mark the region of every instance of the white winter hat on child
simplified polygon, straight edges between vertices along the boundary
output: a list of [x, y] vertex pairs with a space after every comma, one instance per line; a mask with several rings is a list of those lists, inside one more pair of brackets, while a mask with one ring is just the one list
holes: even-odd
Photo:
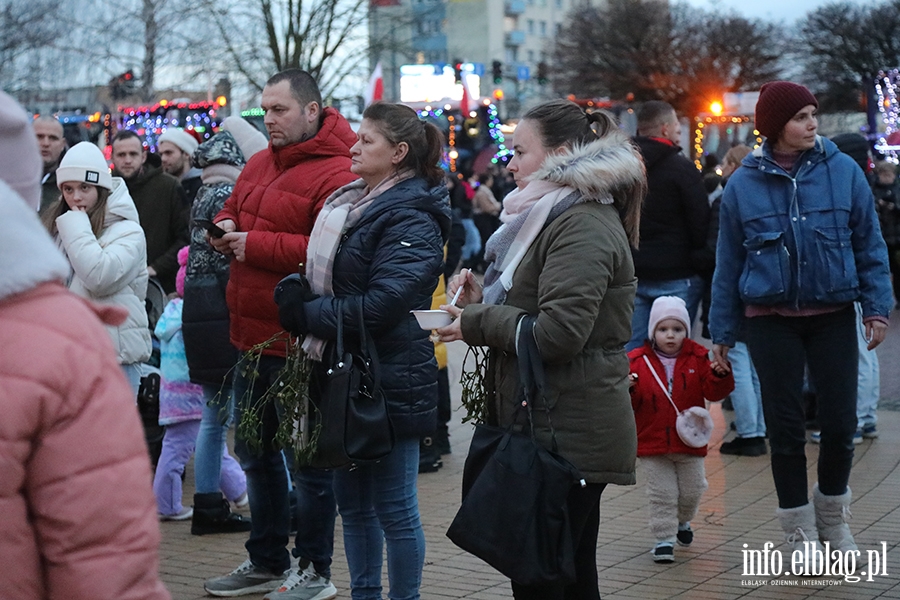
[[61, 190], [63, 182], [71, 182], [87, 183], [112, 190], [112, 179], [107, 161], [99, 148], [90, 142], [80, 142], [65, 153], [56, 172], [57, 178], [57, 185]]
[[158, 137], [158, 142], [167, 142], [172, 143], [188, 155], [192, 155], [197, 148], [199, 144], [196, 138], [182, 129], [176, 128], [168, 128]]
[[673, 296], [663, 296], [657, 298], [653, 303], [650, 312], [648, 330], [648, 339], [653, 340], [656, 327], [662, 321], [668, 319], [675, 319], [680, 321], [684, 324], [686, 331], [686, 336], [690, 338], [690, 320], [684, 299]]

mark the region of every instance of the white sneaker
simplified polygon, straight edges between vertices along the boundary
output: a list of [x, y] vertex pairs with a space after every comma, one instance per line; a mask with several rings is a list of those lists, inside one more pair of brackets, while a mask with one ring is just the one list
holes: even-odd
[[311, 564], [304, 570], [292, 570], [287, 578], [281, 586], [265, 596], [263, 600], [331, 600], [337, 596], [336, 587], [326, 578], [315, 572], [314, 568]]
[[245, 492], [233, 502], [237, 508], [246, 508], [249, 504], [249, 498], [247, 492]]
[[191, 519], [193, 515], [193, 508], [191, 507], [184, 508], [178, 513], [170, 515], [165, 515], [161, 513], [158, 513], [159, 519], [161, 521], [182, 521]]

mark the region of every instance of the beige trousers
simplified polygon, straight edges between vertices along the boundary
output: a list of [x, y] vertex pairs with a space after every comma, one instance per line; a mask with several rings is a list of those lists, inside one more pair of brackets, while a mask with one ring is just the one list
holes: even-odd
[[649, 501], [649, 523], [651, 532], [658, 542], [669, 542], [674, 543], [679, 523], [690, 522], [698, 512], [700, 500], [708, 485], [705, 475], [704, 457], [674, 453], [654, 456], [641, 457], [640, 461], [647, 478], [646, 490]]

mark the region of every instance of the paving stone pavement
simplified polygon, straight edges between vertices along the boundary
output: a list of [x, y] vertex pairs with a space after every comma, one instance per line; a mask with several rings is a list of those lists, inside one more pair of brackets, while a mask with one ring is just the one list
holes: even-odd
[[[843, 599], [900, 598], [900, 411], [900, 330], [896, 324], [878, 353], [881, 361], [882, 409], [879, 415], [879, 438], [857, 446], [851, 482], [853, 493], [851, 529], [863, 554], [854, 572], [869, 571], [866, 552], [883, 553], [887, 560], [877, 576], [863, 576], [857, 583], [840, 576], [810, 579], [744, 575], [744, 543], [748, 550], [761, 550], [766, 541], [774, 542], [776, 550], [785, 551], [775, 516], [776, 500], [767, 457], [722, 456], [718, 451], [732, 414], [715, 405], [710, 408], [716, 425], [706, 462], [709, 487], [693, 525], [696, 539], [690, 548], [676, 547], [676, 563], [664, 566], [653, 562], [649, 553], [653, 541], [647, 525], [648, 516], [643, 474], [639, 467], [637, 486], [608, 486], [601, 503], [601, 523], [597, 555], [601, 594], [606, 599], [663, 599], [802, 598]], [[438, 472], [420, 475], [418, 493], [427, 547], [421, 598], [491, 600], [512, 598], [508, 580], [481, 561], [457, 548], [444, 536], [459, 504], [462, 471], [472, 427], [460, 423], [461, 413], [455, 409], [451, 426], [452, 454], [443, 457], [444, 465]], [[227, 573], [247, 558], [243, 546], [246, 534], [190, 536], [190, 522], [162, 522], [161, 575], [175, 600], [207, 599], [201, 584], [207, 578]], [[340, 599], [351, 598], [339, 519], [335, 539], [333, 578]], [[451, 381], [457, 381], [465, 346], [460, 341], [450, 345]], [[816, 479], [817, 445], [807, 445], [810, 486]], [[189, 465], [184, 491], [186, 504], [191, 502], [193, 474]], [[784, 552], [784, 565], [789, 565], [789, 554]], [[245, 598], [259, 600], [263, 595], [250, 595]], [[458, 385], [452, 395], [458, 401]]]

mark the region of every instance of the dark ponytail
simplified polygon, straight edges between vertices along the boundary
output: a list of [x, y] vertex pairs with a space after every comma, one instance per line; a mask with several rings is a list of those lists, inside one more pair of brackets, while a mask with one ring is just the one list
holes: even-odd
[[439, 166], [443, 151], [443, 137], [439, 129], [434, 125], [420, 120], [416, 112], [406, 105], [378, 102], [371, 105], [364, 111], [363, 118], [372, 121], [385, 138], [394, 145], [404, 142], [408, 145], [408, 152], [399, 165], [399, 169], [412, 169], [418, 177], [425, 179], [430, 186], [436, 186], [443, 182], [443, 171]]

